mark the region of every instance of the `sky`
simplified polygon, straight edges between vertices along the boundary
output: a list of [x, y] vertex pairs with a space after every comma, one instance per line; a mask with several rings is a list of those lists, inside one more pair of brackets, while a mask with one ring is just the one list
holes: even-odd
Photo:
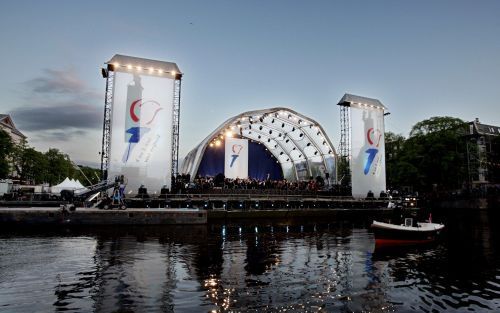
[[80, 163], [98, 165], [100, 161], [105, 82], [99, 69], [116, 53], [177, 63], [183, 73], [181, 105], [180, 158], [184, 156], [226, 119], [245, 111], [281, 106], [290, 108], [314, 119], [321, 124], [337, 148], [340, 137], [340, 113], [337, 104], [345, 92], [380, 100], [392, 112], [386, 119], [386, 130], [407, 136], [415, 123], [433, 116], [453, 116], [468, 121], [478, 118], [485, 124], [500, 125], [500, 1], [234, 1], [0, 1], [0, 112], [11, 115], [17, 127], [28, 136], [28, 143], [41, 151], [56, 147]]

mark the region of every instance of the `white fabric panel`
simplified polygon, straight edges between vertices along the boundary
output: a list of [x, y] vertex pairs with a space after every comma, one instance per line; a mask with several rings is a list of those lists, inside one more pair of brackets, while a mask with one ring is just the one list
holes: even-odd
[[379, 109], [363, 108], [351, 107], [351, 124], [352, 130], [351, 134], [352, 156], [351, 166], [352, 176], [352, 193], [354, 197], [365, 197], [370, 190], [377, 196], [381, 191], [386, 189], [385, 162], [384, 125], [384, 111]]
[[172, 162], [171, 158], [172, 144], [172, 110], [174, 86], [174, 80], [167, 77], [151, 76], [131, 71], [130, 73], [120, 72], [115, 72], [112, 110], [111, 137], [109, 179], [113, 179], [117, 175], [124, 174], [128, 181], [127, 189], [136, 192], [140, 185], [144, 185], [150, 193], [159, 192], [163, 185], [171, 186], [171, 172]]
[[244, 179], [248, 178], [248, 139], [226, 138], [225, 141], [225, 163], [224, 172], [225, 177], [234, 179], [236, 178], [240, 178]]

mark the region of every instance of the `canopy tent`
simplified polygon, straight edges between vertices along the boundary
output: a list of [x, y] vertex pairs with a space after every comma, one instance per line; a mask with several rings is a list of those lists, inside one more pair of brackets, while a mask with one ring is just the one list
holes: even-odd
[[184, 160], [181, 170], [181, 174], [190, 174], [192, 179], [196, 176], [202, 159], [208, 146], [221, 143], [226, 136], [245, 138], [260, 143], [266, 147], [280, 165], [283, 172], [283, 177], [290, 181], [303, 180], [318, 176], [336, 178], [336, 153], [334, 147], [321, 125], [312, 119], [287, 108], [278, 107], [275, 108], [245, 112], [228, 119], [218, 127], [196, 147], [188, 153]]
[[81, 184], [79, 180], [69, 179], [67, 176], [62, 182], [57, 185], [51, 187], [51, 193], [54, 194], [58, 194], [63, 190], [75, 190], [84, 189], [85, 187]]

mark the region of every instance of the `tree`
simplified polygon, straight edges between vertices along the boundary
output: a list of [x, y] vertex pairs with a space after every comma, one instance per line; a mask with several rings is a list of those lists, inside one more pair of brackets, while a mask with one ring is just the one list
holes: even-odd
[[385, 144], [386, 166], [386, 171], [387, 185], [391, 190], [392, 187], [401, 185], [401, 182], [399, 180], [399, 175], [396, 175], [398, 164], [399, 157], [405, 141], [405, 138], [401, 135], [390, 132], [385, 132]]
[[12, 152], [13, 148], [13, 144], [9, 134], [3, 130], [1, 128], [0, 131], [0, 178], [7, 178], [10, 172], [10, 156]]
[[[467, 179], [466, 160], [466, 147], [463, 136], [466, 124], [462, 120], [451, 117], [432, 117], [432, 118], [419, 122], [413, 126], [409, 138], [405, 140], [400, 136], [388, 133], [387, 138], [387, 145], [386, 152], [388, 180], [392, 186], [411, 186], [417, 191], [448, 190], [460, 188]], [[394, 148], [399, 147], [397, 152]]]

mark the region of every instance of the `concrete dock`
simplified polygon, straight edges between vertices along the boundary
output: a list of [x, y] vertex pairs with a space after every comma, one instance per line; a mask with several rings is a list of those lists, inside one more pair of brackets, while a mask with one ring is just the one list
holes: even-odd
[[124, 210], [104, 210], [88, 208], [77, 208], [75, 211], [69, 212], [56, 207], [32, 207], [28, 208], [0, 208], [0, 224], [42, 225], [176, 225], [207, 224], [207, 211], [196, 209], [132, 208]]

